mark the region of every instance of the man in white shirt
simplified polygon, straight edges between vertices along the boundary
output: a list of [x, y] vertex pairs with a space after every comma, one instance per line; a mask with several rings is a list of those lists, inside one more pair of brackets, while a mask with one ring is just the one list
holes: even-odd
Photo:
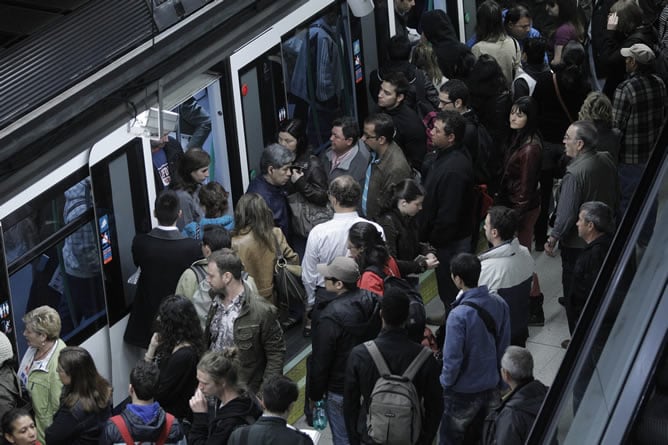
[[[360, 203], [362, 191], [359, 183], [352, 176], [344, 175], [331, 180], [328, 192], [330, 202], [334, 210], [333, 218], [329, 221], [316, 225], [309, 234], [302, 263], [302, 278], [307, 294], [309, 307], [313, 307], [318, 292], [325, 292], [324, 286], [325, 278], [317, 272], [317, 264], [327, 264], [336, 257], [347, 255], [347, 242], [349, 229], [354, 224], [361, 221], [370, 222], [358, 215], [357, 210]], [[310, 320], [306, 320], [304, 331], [304, 336], [310, 336]], [[380, 231], [384, 239], [384, 233], [382, 227], [375, 223], [371, 222]]]

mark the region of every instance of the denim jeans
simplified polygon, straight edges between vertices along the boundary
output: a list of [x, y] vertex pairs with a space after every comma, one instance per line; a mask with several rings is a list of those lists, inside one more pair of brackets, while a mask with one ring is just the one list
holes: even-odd
[[621, 194], [619, 206], [619, 211], [617, 220], [621, 222], [621, 218], [626, 210], [633, 194], [635, 191], [645, 168], [645, 164], [628, 164], [620, 163], [618, 167], [619, 183], [621, 191]]
[[343, 410], [343, 395], [330, 392], [328, 391], [326, 399], [326, 411], [328, 424], [332, 432], [333, 445], [349, 445], [349, 441], [344, 417]]
[[472, 443], [477, 443], [482, 435], [482, 427], [486, 416], [500, 406], [500, 395], [497, 388], [476, 393], [468, 394], [444, 391], [444, 410], [441, 423], [439, 445], [455, 445]]
[[454, 302], [458, 290], [452, 281], [450, 271], [450, 262], [453, 257], [462, 252], [470, 252], [471, 237], [467, 237], [463, 239], [451, 242], [444, 246], [437, 248], [436, 255], [440, 263], [436, 270], [437, 285], [440, 298], [445, 306], [446, 316], [450, 309], [450, 305]]

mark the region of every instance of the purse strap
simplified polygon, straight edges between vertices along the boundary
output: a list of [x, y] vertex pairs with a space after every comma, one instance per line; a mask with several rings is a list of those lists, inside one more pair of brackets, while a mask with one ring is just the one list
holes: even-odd
[[552, 77], [553, 83], [557, 97], [563, 110], [566, 114], [569, 120], [569, 123], [573, 123], [573, 119], [564, 102], [562, 96], [561, 96], [556, 77], [556, 73], [552, 72]]
[[285, 258], [279, 244], [277, 237], [272, 233], [272, 235], [274, 242], [275, 249], [276, 259], [277, 264], [285, 264], [286, 262]]

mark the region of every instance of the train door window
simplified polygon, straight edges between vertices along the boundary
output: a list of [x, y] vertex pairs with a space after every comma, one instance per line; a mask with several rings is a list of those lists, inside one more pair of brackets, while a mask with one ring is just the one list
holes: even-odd
[[350, 55], [348, 44], [350, 37], [346, 31], [345, 18], [341, 11], [348, 12], [345, 4], [328, 7], [324, 13], [293, 34], [282, 38], [282, 49], [287, 91], [289, 116], [304, 120], [307, 124], [307, 133], [309, 142], [316, 155], [328, 145], [332, 122], [335, 118], [345, 115], [355, 115], [355, 103], [351, 75], [352, 59]]
[[135, 294], [135, 281], [132, 277], [137, 271], [132, 258], [131, 246], [135, 234], [148, 232], [151, 228], [149, 195], [145, 181], [135, 179], [146, 177], [142, 140], [135, 138], [111, 154], [99, 160], [91, 161], [90, 169], [96, 205], [96, 221], [100, 235], [99, 244], [102, 251], [102, 260], [105, 278], [109, 324], [113, 325], [127, 315]]
[[91, 182], [84, 169], [72, 175], [57, 185], [12, 213], [2, 223], [4, 244], [7, 261], [9, 292], [20, 355], [25, 352], [27, 345], [21, 334], [24, 328], [22, 320], [23, 314], [41, 305], [48, 305], [58, 310], [62, 323], [61, 336], [68, 344], [78, 344], [106, 323], [100, 259], [94, 218]]
[[[244, 135], [246, 140], [248, 167], [251, 179], [258, 174], [261, 153], [265, 145], [275, 142], [279, 123], [289, 117], [289, 111], [286, 106], [286, 94], [284, 86], [280, 46], [276, 45], [256, 59], [240, 72], [240, 83], [242, 87], [242, 99], [244, 126]], [[258, 132], [258, 119], [261, 127]]]

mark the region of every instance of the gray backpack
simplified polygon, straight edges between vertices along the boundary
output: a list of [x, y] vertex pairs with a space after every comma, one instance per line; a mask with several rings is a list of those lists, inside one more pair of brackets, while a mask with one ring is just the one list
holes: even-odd
[[424, 347], [401, 376], [392, 374], [374, 341], [368, 341], [364, 344], [372, 358], [380, 375], [371, 393], [369, 408], [367, 416], [367, 429], [369, 437], [376, 443], [388, 445], [412, 445], [417, 443], [420, 435], [422, 424], [422, 404], [413, 382], [413, 378], [431, 354], [431, 350]]

